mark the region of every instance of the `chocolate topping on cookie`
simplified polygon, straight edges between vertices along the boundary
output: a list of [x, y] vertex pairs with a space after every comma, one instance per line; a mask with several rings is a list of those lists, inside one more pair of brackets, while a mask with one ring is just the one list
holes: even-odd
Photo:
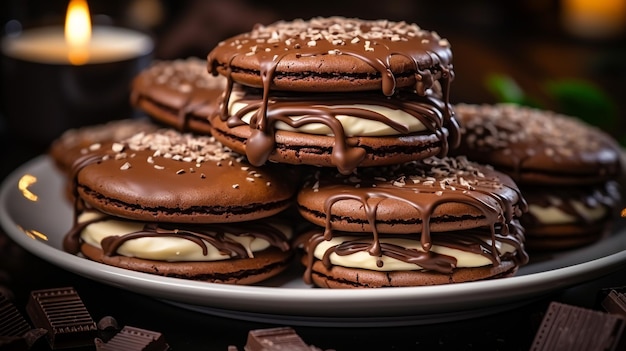
[[452, 79], [451, 65], [452, 55], [449, 42], [433, 32], [425, 30], [414, 24], [384, 20], [371, 21], [344, 17], [318, 17], [307, 20], [281, 21], [266, 26], [258, 25], [251, 31], [223, 41], [208, 54], [208, 70], [214, 74], [219, 72], [235, 79], [240, 71], [253, 70], [258, 78], [249, 85], [268, 89], [296, 87], [301, 91], [329, 91], [327, 84], [310, 84], [318, 77], [334, 82], [335, 91], [371, 90], [373, 86], [382, 88], [384, 95], [391, 96], [397, 88], [413, 85], [419, 94], [423, 95], [440, 78]]
[[616, 176], [620, 171], [620, 152], [616, 143], [605, 133], [577, 119], [554, 112], [509, 104], [483, 105], [457, 104], [455, 108], [456, 115], [463, 127], [463, 140], [458, 152], [466, 155], [472, 160], [493, 164], [496, 168], [504, 170], [516, 180], [525, 183], [581, 184], [606, 180]]
[[526, 211], [526, 204], [515, 183], [508, 177], [488, 167], [471, 162], [462, 157], [431, 158], [395, 166], [364, 168], [349, 177], [319, 171], [313, 179], [308, 180], [297, 199], [301, 214], [310, 221], [326, 228], [326, 238], [331, 239], [333, 230], [368, 231], [375, 233], [372, 252], [379, 252], [378, 233], [420, 233], [423, 249], [428, 250], [431, 244], [430, 232], [481, 227], [489, 227], [494, 235], [497, 226], [503, 226], [503, 233], [508, 233], [507, 225]]
[[[333, 93], [382, 92], [381, 97], [395, 98], [403, 88], [411, 94], [430, 98], [428, 111], [412, 110], [410, 105], [404, 107], [428, 120], [431, 133], [422, 133], [421, 138], [434, 136], [437, 142], [418, 140], [426, 148], [414, 153], [413, 160], [434, 155], [445, 156], [448, 149], [447, 139], [448, 135], [454, 148], [458, 143], [458, 127], [449, 104], [449, 86], [453, 76], [450, 44], [433, 32], [423, 30], [414, 24], [384, 20], [374, 21], [340, 17], [316, 18], [308, 20], [280, 21], [267, 26], [258, 26], [249, 32], [227, 39], [208, 54], [208, 68], [211, 73], [224, 75], [229, 80], [219, 116], [232, 127], [239, 125], [240, 115], [230, 119], [230, 100], [235, 83], [263, 89], [259, 101], [254, 107], [255, 112], [249, 123], [250, 135], [240, 136], [247, 145], [245, 151], [252, 164], [259, 166], [269, 159], [277, 144], [276, 125], [278, 119], [294, 128], [313, 123], [324, 123], [331, 129], [336, 142], [325, 150], [302, 148], [303, 153], [328, 153], [331, 147], [333, 162], [299, 161], [303, 163], [323, 166], [338, 165], [342, 174], [350, 173], [357, 166], [380, 165], [385, 163], [361, 164], [367, 153], [373, 153], [375, 141], [349, 140], [336, 119], [338, 113], [363, 118], [375, 118], [380, 120], [380, 116], [355, 108], [347, 108], [342, 111], [312, 106], [315, 101], [306, 101], [292, 106], [276, 101], [277, 91], [288, 91], [294, 93]], [[414, 135], [395, 125], [399, 136]], [[404, 145], [395, 154], [408, 153]], [[432, 125], [432, 118], [442, 120], [437, 125]], [[393, 163], [405, 162], [409, 159], [394, 159]], [[376, 159], [383, 160], [388, 157], [375, 155]], [[280, 157], [272, 161], [281, 162], [285, 159]]]
[[124, 140], [107, 144], [76, 162], [73, 176], [78, 196], [90, 206], [112, 215], [139, 220], [164, 222], [201, 223], [231, 222], [265, 217], [278, 213], [289, 206], [298, 180], [296, 173], [275, 164], [260, 168], [251, 166], [243, 157], [225, 148], [211, 137], [180, 133], [170, 129], [164, 129], [149, 133], [140, 133]]
[[[208, 126], [208, 116], [214, 113], [218, 105], [218, 101], [226, 85], [226, 79], [220, 76], [216, 77], [209, 74], [206, 68], [206, 61], [193, 57], [169, 61], [163, 60], [157, 60], [149, 67], [138, 75], [132, 83], [131, 100], [132, 105], [141, 108], [154, 118], [183, 131], [190, 129], [191, 120]], [[195, 129], [207, 131], [207, 127]]]
[[[255, 256], [250, 249], [235, 240], [230, 239], [228, 235], [246, 237], [253, 239], [260, 238], [282, 251], [290, 250], [289, 238], [281, 231], [270, 224], [252, 221], [233, 224], [204, 224], [198, 225], [190, 224], [146, 223], [138, 230], [123, 234], [107, 236], [100, 243], [104, 255], [111, 256], [119, 254], [118, 249], [126, 242], [133, 239], [154, 237], [161, 238], [177, 238], [186, 240], [194, 243], [200, 247], [203, 255], [207, 256], [207, 244], [215, 247], [221, 254], [236, 258], [246, 258]], [[71, 253], [78, 253], [81, 243], [80, 234], [86, 227], [94, 223], [116, 220], [115, 217], [103, 215], [82, 222], [76, 223], [64, 238], [63, 246], [65, 250]], [[186, 259], [181, 255], [180, 260]]]
[[[262, 92], [237, 86], [229, 100], [231, 106], [243, 105], [243, 108], [230, 108], [227, 114], [227, 125], [232, 128], [242, 125], [250, 125], [250, 133], [247, 138], [245, 152], [252, 164], [263, 164], [277, 148], [297, 148], [295, 140], [285, 139], [292, 133], [283, 133], [279, 139], [275, 134], [279, 129], [306, 134], [326, 135], [333, 140], [329, 158], [343, 174], [348, 174], [359, 166], [373, 162], [378, 165], [401, 163], [419, 157], [428, 157], [436, 154], [446, 155], [449, 147], [448, 138], [458, 140], [458, 125], [454, 119], [445, 120], [440, 100], [434, 96], [421, 97], [411, 92], [399, 92], [392, 98], [369, 92], [320, 94], [292, 94], [281, 92], [275, 92], [269, 97], [266, 118], [263, 123], [258, 114], [263, 107]], [[398, 137], [410, 135], [415, 138], [430, 140], [422, 150], [417, 150], [419, 142], [412, 149], [393, 142], [385, 147], [374, 147], [364, 139], [356, 140], [361, 137]], [[313, 149], [315, 145], [309, 145], [301, 149]], [[366, 160], [369, 156], [377, 161]], [[320, 143], [319, 148], [325, 148]]]

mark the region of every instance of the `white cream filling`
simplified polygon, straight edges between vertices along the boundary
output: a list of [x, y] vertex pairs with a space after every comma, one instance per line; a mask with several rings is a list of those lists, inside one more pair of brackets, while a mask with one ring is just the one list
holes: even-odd
[[[203, 241], [207, 247], [207, 254], [204, 255], [200, 246], [192, 241], [173, 237], [164, 236], [162, 237], [144, 237], [128, 240], [119, 247], [117, 253], [124, 256], [163, 261], [215, 261], [228, 259], [231, 257], [223, 254], [207, 241]], [[145, 224], [117, 219], [110, 219], [89, 224], [81, 233], [82, 240], [91, 245], [101, 248], [100, 244], [103, 239], [110, 236], [123, 235], [141, 230]], [[249, 254], [264, 250], [270, 246], [269, 242], [261, 238], [255, 238], [248, 236], [238, 236], [226, 233], [227, 237], [243, 245]], [[82, 222], [103, 216], [96, 212], [85, 212], [78, 219]], [[271, 223], [290, 238], [291, 232], [287, 226]]]
[[[406, 262], [393, 258], [385, 256], [379, 257], [371, 256], [368, 252], [360, 251], [349, 255], [341, 256], [335, 253], [331, 253], [329, 257], [333, 265], [355, 268], [359, 268], [380, 271], [395, 271], [419, 270], [424, 269], [418, 265]], [[454, 257], [457, 261], [456, 267], [480, 267], [492, 264], [491, 260], [487, 257], [469, 252], [437, 245], [432, 245], [431, 251], [437, 253]], [[346, 241], [359, 239], [356, 237], [347, 237], [334, 237], [330, 240], [321, 242], [315, 249], [314, 254], [316, 258], [321, 260], [328, 249]], [[380, 238], [380, 242], [394, 244], [406, 248], [423, 252], [420, 241], [416, 240], [396, 238]], [[501, 242], [496, 242], [496, 248], [502, 253], [510, 253], [515, 252], [515, 248], [511, 245]], [[377, 266], [377, 261], [383, 261], [382, 267]], [[485, 241], [491, 246], [491, 239]]]
[[[570, 214], [566, 213], [559, 208], [554, 206], [543, 207], [535, 204], [529, 204], [529, 212], [543, 224], [561, 224], [576, 223], [577, 217]], [[599, 220], [607, 215], [607, 210], [604, 206], [590, 207], [587, 206], [580, 201], [572, 200], [571, 205], [581, 217], [591, 221]]]
[[[337, 115], [336, 118], [342, 125], [346, 136], [382, 136], [399, 135], [401, 133], [392, 128], [387, 124], [377, 121], [345, 115]], [[402, 110], [398, 109], [393, 109], [377, 105], [359, 104], [354, 105], [333, 105], [333, 107], [352, 108], [358, 108], [374, 112], [380, 114], [393, 121], [407, 127], [409, 132], [418, 132], [427, 129], [418, 119]], [[283, 122], [279, 121], [274, 126], [280, 130], [322, 135], [333, 135], [332, 130], [327, 126], [321, 123], [310, 123], [297, 128], [292, 127]], [[232, 91], [229, 102], [229, 114], [233, 115], [237, 113], [242, 109], [248, 106], [248, 104], [240, 100], [244, 93], [240, 91]], [[254, 110], [241, 117], [244, 122], [249, 124], [251, 118], [257, 110]], [[305, 116], [290, 116], [294, 120], [299, 120]]]

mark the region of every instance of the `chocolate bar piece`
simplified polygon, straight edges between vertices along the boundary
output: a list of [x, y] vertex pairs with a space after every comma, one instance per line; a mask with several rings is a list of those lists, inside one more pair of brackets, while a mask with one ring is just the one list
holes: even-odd
[[607, 296], [603, 300], [601, 304], [604, 310], [610, 313], [622, 315], [626, 318], [626, 296], [623, 292], [619, 292], [616, 290], [611, 290]]
[[315, 347], [307, 345], [293, 329], [289, 327], [276, 327], [278, 328], [273, 328], [253, 330], [249, 332], [246, 344], [244, 348], [245, 351], [304, 351], [321, 350]]
[[624, 350], [626, 340], [624, 336], [626, 327], [626, 320], [620, 316], [590, 309], [556, 302], [551, 302], [532, 343], [530, 351], [551, 350], [587, 351], [598, 350]]
[[120, 350], [131, 351], [164, 351], [171, 350], [165, 339], [161, 333], [129, 326], [125, 326], [114, 336], [107, 342], [100, 340], [101, 339], [96, 340], [96, 351], [116, 351]]
[[40, 341], [46, 335], [47, 331], [40, 328], [33, 329], [20, 312], [4, 293], [0, 293], [0, 350], [28, 350], [41, 343]]
[[0, 294], [0, 336], [17, 336], [21, 337], [32, 328], [31, 327], [14, 305], [4, 294]]
[[117, 321], [113, 316], [105, 316], [99, 320], [97, 324], [98, 332], [98, 337], [102, 342], [107, 342], [117, 334], [120, 330]]
[[49, 344], [52, 349], [93, 345], [97, 330], [96, 325], [86, 308], [82, 300], [74, 288], [70, 287], [47, 289], [32, 291], [26, 306], [27, 312], [34, 326], [48, 330], [46, 337]]

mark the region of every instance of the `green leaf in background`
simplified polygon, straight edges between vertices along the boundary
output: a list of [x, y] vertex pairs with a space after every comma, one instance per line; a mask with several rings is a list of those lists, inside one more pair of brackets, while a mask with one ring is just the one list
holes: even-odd
[[512, 77], [502, 74], [491, 74], [486, 77], [485, 83], [488, 90], [494, 95], [498, 102], [511, 103], [535, 107], [539, 107], [539, 105], [532, 97], [528, 96]]
[[606, 93], [591, 83], [586, 81], [573, 79], [565, 79], [545, 83], [545, 88], [549, 95], [552, 97], [559, 107], [559, 112], [568, 115], [577, 117], [590, 124], [609, 130], [615, 127], [618, 121], [618, 109], [616, 105]]

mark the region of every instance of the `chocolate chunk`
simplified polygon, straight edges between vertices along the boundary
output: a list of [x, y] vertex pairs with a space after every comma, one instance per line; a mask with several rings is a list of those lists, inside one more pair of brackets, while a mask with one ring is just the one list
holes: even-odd
[[291, 327], [280, 327], [274, 328], [253, 330], [249, 332], [246, 344], [244, 348], [245, 351], [304, 351], [321, 350], [315, 347], [307, 345], [296, 333]]
[[86, 308], [82, 300], [74, 288], [70, 287], [48, 289], [32, 291], [26, 306], [27, 312], [34, 326], [46, 329], [48, 332], [46, 336], [49, 344], [52, 349], [92, 345], [97, 331], [96, 325]]
[[120, 350], [131, 351], [166, 351], [170, 349], [161, 333], [129, 326], [125, 326], [114, 336], [107, 342], [105, 342], [99, 339], [96, 340], [96, 351], [116, 351]]
[[10, 300], [7, 295], [0, 291], [0, 350], [29, 350], [43, 342], [37, 343], [47, 334], [46, 330], [39, 328], [32, 329], [30, 325]]
[[626, 327], [626, 320], [620, 316], [590, 309], [555, 302], [551, 302], [531, 346], [531, 351], [550, 350], [566, 350], [571, 351], [582, 350], [586, 351], [599, 350], [623, 350], [626, 345], [625, 331]]
[[626, 294], [622, 292], [618, 292], [617, 290], [611, 290], [607, 296], [604, 299], [601, 304], [605, 311], [610, 312], [608, 313], [618, 314], [626, 318]]
[[10, 336], [21, 337], [31, 330], [31, 327], [14, 305], [4, 294], [0, 294], [0, 336]]
[[111, 316], [105, 316], [99, 320], [97, 324], [98, 332], [98, 338], [104, 342], [108, 342], [112, 338], [120, 331], [117, 320]]

